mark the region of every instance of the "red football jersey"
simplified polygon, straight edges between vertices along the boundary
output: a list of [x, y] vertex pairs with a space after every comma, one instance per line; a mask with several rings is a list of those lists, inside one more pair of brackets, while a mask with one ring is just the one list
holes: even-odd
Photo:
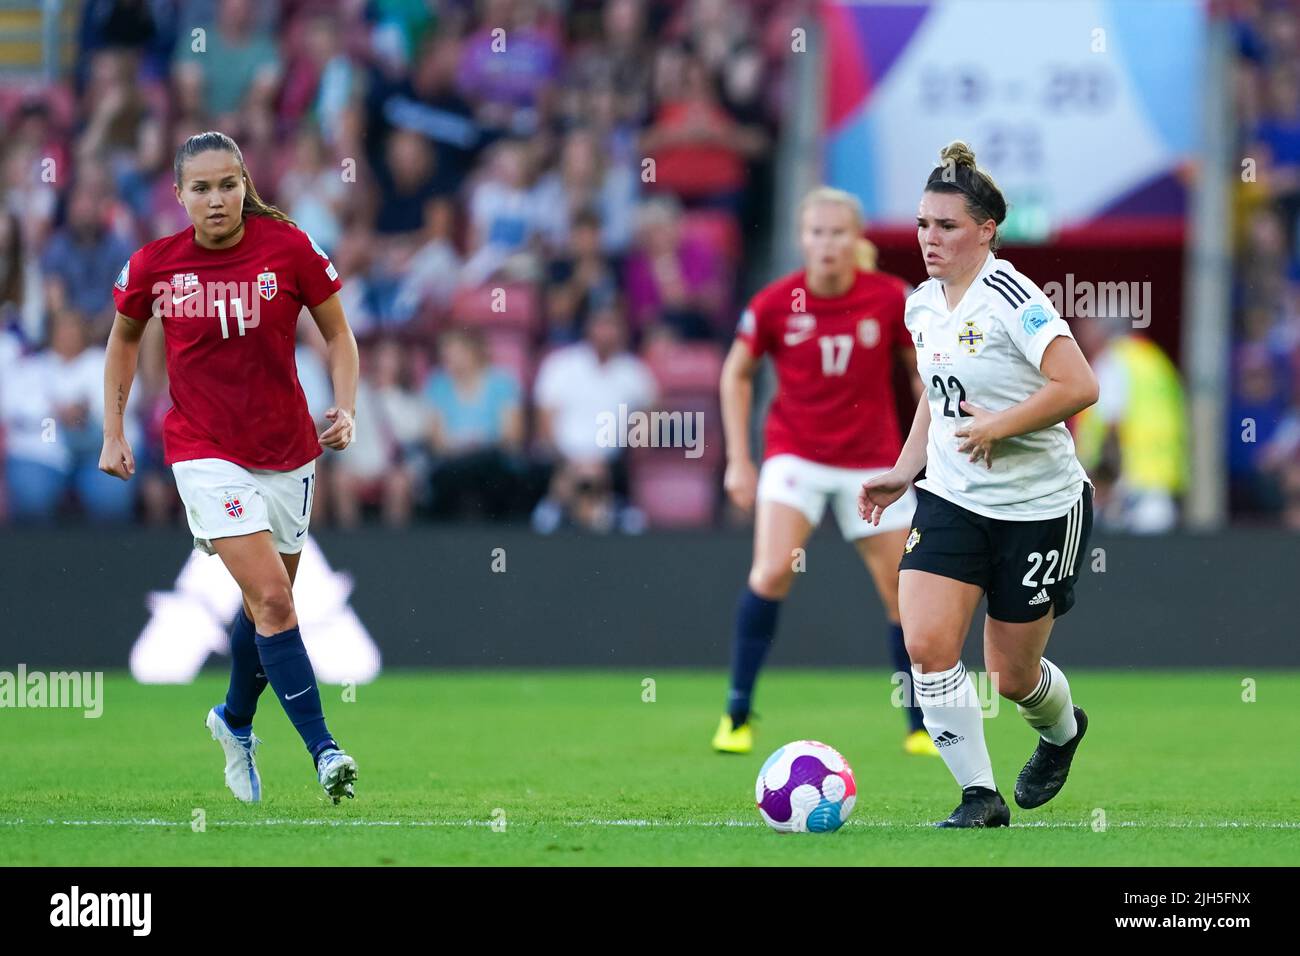
[[116, 310], [142, 322], [157, 314], [163, 324], [172, 407], [163, 422], [165, 464], [212, 456], [251, 468], [289, 471], [315, 459], [323, 451], [297, 375], [295, 356], [296, 329], [302, 307], [315, 307], [341, 288], [335, 268], [311, 238], [296, 226], [263, 216], [246, 216], [243, 238], [231, 248], [213, 251], [196, 244], [193, 227], [147, 244], [130, 257], [114, 285]]
[[768, 284], [751, 299], [736, 332], [755, 356], [771, 354], [779, 383], [766, 422], [765, 458], [780, 454], [791, 454], [827, 465], [852, 468], [892, 468], [902, 448], [893, 390], [893, 366], [900, 346], [912, 343], [903, 321], [907, 285], [896, 276], [875, 272], [858, 272], [854, 285], [840, 298], [820, 298], [807, 291], [805, 272], [799, 271]]

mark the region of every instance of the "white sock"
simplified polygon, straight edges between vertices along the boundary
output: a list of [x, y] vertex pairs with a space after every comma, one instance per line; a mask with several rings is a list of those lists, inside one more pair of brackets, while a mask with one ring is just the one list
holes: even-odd
[[959, 786], [964, 789], [973, 786], [996, 789], [983, 731], [983, 717], [972, 682], [961, 661], [949, 670], [923, 674], [913, 666], [912, 672], [914, 692], [917, 704], [921, 707], [926, 728]]
[[1042, 658], [1040, 665], [1040, 681], [1033, 692], [1017, 704], [1017, 709], [1031, 727], [1038, 730], [1044, 740], [1058, 746], [1068, 743], [1077, 734], [1077, 725], [1068, 682], [1061, 670], [1046, 658]]

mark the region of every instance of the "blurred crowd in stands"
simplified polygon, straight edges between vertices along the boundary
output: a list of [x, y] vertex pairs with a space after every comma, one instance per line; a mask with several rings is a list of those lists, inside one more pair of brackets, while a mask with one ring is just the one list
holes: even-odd
[[1300, 530], [1300, 5], [1274, 0], [1235, 0], [1229, 5], [1236, 42], [1234, 95], [1241, 180], [1236, 187], [1234, 248], [1237, 256], [1233, 294], [1233, 345], [1227, 439], [1233, 514], [1253, 520]]
[[[719, 438], [710, 434], [703, 459], [686, 459], [681, 449], [600, 447], [595, 414], [618, 407], [716, 412], [718, 370], [736, 315], [743, 254], [769, 230], [772, 170], [796, 0], [85, 0], [73, 74], [54, 87], [0, 86], [0, 425], [0, 520], [184, 521], [161, 447], [161, 422], [170, 404], [159, 322], [150, 322], [128, 410], [137, 476], [126, 484], [99, 473], [104, 345], [114, 317], [111, 284], [133, 250], [190, 226], [172, 191], [174, 150], [192, 133], [218, 128], [238, 141], [257, 190], [310, 233], [339, 269], [346, 313], [362, 347], [356, 445], [320, 458], [316, 527], [380, 520], [399, 526], [418, 516], [528, 520], [544, 532], [569, 523], [597, 529], [710, 524], [720, 509]], [[298, 376], [317, 417], [333, 402], [319, 334], [305, 311], [299, 326]]]

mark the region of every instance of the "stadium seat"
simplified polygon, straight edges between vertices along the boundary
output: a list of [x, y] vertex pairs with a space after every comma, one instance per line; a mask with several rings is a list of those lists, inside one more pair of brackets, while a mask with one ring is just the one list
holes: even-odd
[[697, 210], [684, 213], [681, 227], [683, 240], [695, 240], [716, 250], [724, 256], [729, 267], [734, 268], [741, 258], [742, 246], [742, 236], [738, 222], [732, 214], [721, 210]]
[[659, 384], [661, 395], [665, 400], [679, 396], [717, 395], [724, 354], [717, 345], [710, 343], [678, 343], [659, 340], [646, 347], [642, 356]]
[[706, 527], [712, 524], [716, 505], [718, 485], [716, 469], [697, 460], [684, 458], [681, 449], [634, 449], [629, 464], [629, 478], [632, 503], [643, 511], [652, 528], [677, 528]]
[[487, 285], [459, 291], [452, 303], [451, 318], [455, 324], [495, 327], [505, 326], [532, 333], [538, 329], [542, 313], [538, 291], [532, 284], [517, 283], [506, 285]]

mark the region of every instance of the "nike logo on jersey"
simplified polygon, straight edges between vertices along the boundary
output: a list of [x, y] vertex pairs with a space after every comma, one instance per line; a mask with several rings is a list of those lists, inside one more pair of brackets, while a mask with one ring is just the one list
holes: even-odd
[[784, 336], [784, 343], [788, 346], [795, 346], [811, 338], [815, 333], [816, 320], [814, 316], [800, 314], [788, 315], [787, 322], [787, 330]]
[[179, 304], [198, 294], [202, 290], [196, 290], [180, 297], [172, 296], [172, 302], [173, 305]]

